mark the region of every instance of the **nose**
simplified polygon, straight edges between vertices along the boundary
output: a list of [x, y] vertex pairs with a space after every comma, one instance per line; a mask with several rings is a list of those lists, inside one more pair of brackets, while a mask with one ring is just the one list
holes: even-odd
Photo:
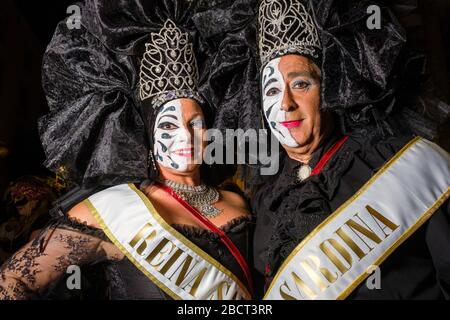
[[182, 131], [179, 135], [179, 142], [184, 142], [182, 143], [190, 144], [192, 139], [192, 135], [189, 128], [185, 126]]
[[291, 112], [297, 109], [297, 105], [293, 98], [289, 89], [290, 88], [286, 88], [284, 93], [283, 98], [281, 105], [281, 110], [285, 111], [286, 112]]

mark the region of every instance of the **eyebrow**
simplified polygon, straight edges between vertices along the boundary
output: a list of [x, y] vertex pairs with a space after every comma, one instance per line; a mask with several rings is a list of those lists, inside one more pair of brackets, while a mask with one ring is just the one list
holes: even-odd
[[312, 73], [308, 71], [293, 71], [288, 73], [288, 78], [292, 78], [305, 76], [313, 79], [317, 79], [318, 77]]
[[190, 120], [189, 121], [197, 120], [198, 117], [201, 117], [203, 121], [203, 119], [202, 114], [198, 113], [194, 113], [196, 114], [192, 115]]
[[267, 86], [274, 82], [277, 82], [278, 80], [274, 78], [272, 78], [268, 80], [264, 85], [263, 91], [264, 90], [268, 87]]
[[175, 120], [179, 119], [175, 116], [173, 115], [164, 115], [160, 117], [158, 123], [162, 121], [161, 120], [165, 117], [168, 117], [173, 119]]

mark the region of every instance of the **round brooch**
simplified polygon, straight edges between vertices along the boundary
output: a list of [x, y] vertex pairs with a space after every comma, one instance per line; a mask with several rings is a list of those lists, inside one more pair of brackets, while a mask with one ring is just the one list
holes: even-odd
[[312, 171], [311, 167], [309, 165], [305, 164], [304, 164], [298, 169], [297, 176], [297, 177], [300, 182], [306, 179], [311, 176]]

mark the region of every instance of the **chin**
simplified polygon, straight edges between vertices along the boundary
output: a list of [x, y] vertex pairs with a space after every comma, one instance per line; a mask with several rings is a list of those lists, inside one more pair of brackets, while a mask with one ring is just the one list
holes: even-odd
[[185, 175], [191, 175], [196, 172], [199, 168], [200, 166], [197, 164], [185, 164], [176, 171], [179, 173]]
[[311, 130], [306, 131], [305, 128], [299, 128], [300, 130], [292, 132], [292, 136], [297, 143], [301, 146], [311, 143], [313, 140], [314, 142], [314, 135]]
[[297, 144], [298, 145], [294, 146], [282, 145], [287, 149], [293, 149], [305, 146], [306, 145], [307, 145], [313, 140], [311, 136], [305, 137], [305, 136], [301, 134], [296, 134], [298, 135], [292, 135], [292, 137]]

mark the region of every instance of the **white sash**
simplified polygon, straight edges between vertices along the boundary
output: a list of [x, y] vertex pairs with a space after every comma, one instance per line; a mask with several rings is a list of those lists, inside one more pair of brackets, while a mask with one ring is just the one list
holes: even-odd
[[347, 201], [300, 243], [287, 258], [274, 278], [264, 298], [269, 299], [303, 300], [308, 299], [344, 299], [369, 275], [374, 266], [378, 266], [402, 243], [422, 225], [450, 196], [450, 155], [433, 143], [417, 137], [409, 143], [398, 153], [353, 196]]
[[165, 222], [155, 209], [147, 197], [131, 184], [123, 184], [109, 188], [89, 197], [85, 202], [110, 240], [127, 256], [130, 261], [154, 283], [174, 299], [209, 299], [228, 300], [251, 299], [250, 295], [245, 287], [236, 276]]

